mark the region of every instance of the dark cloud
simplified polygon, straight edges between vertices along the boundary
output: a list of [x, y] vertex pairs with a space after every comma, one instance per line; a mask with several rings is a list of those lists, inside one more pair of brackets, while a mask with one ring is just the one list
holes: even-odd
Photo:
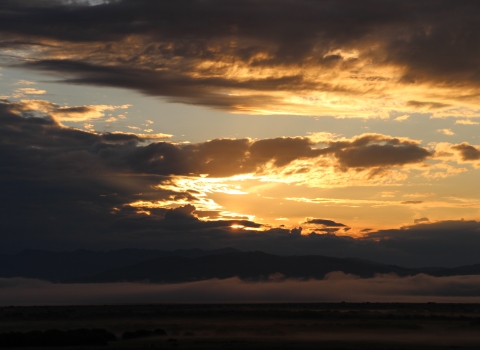
[[417, 163], [423, 161], [428, 157], [431, 156], [431, 152], [423, 148], [416, 145], [401, 145], [397, 146], [393, 145], [371, 145], [361, 147], [348, 149], [336, 152], [336, 155], [341, 165], [348, 167], [369, 167], [395, 165], [399, 165], [413, 163]]
[[[208, 172], [221, 176], [253, 171], [271, 161], [283, 166], [297, 157], [314, 157], [318, 152], [311, 149], [309, 140], [302, 138], [283, 138], [253, 142], [249, 140], [215, 140], [204, 143], [183, 146], [164, 142], [141, 145], [143, 138], [133, 134], [96, 134], [61, 126], [47, 114], [33, 110], [21, 103], [0, 103], [0, 186], [3, 204], [0, 212], [1, 230], [0, 239], [3, 252], [27, 248], [67, 249], [76, 247], [115, 248], [139, 243], [181, 247], [185, 245], [210, 246], [216, 236], [226, 239], [244, 230], [234, 231], [231, 226], [257, 228], [263, 226], [243, 218], [224, 218], [217, 216], [215, 221], [204, 221], [196, 218], [195, 207], [187, 205], [174, 209], [133, 207], [128, 204], [139, 200], [149, 202], [165, 201], [196, 202], [200, 193], [159, 189], [155, 185], [171, 183], [175, 175], [188, 175]], [[201, 231], [210, 233], [200, 235]]]
[[105, 150], [100, 154], [105, 160], [114, 164], [127, 165], [139, 172], [167, 175], [209, 174], [211, 176], [221, 177], [249, 173], [262, 172], [268, 164], [277, 167], [286, 166], [295, 160], [334, 155], [343, 171], [349, 168], [377, 168], [421, 162], [430, 157], [433, 153], [415, 143], [381, 135], [367, 135], [358, 138], [353, 141], [333, 142], [320, 149], [314, 148], [314, 143], [307, 138], [297, 137], [286, 137], [251, 141], [247, 139], [217, 139], [201, 143], [181, 146], [168, 143], [153, 143], [144, 147], [138, 147], [127, 152], [120, 148]]
[[424, 222], [429, 222], [430, 220], [428, 218], [424, 217], [422, 218], [416, 219], [415, 218], [414, 223], [417, 224]]
[[[233, 232], [231, 228], [232, 225], [239, 225], [251, 228], [259, 228], [263, 225], [247, 220], [226, 220], [204, 221], [198, 219], [194, 214], [196, 208], [192, 205], [186, 205], [177, 208], [164, 210], [160, 215], [151, 215], [144, 217], [140, 215], [130, 216], [121, 216], [115, 220], [112, 224], [113, 229], [118, 232], [124, 232], [128, 234], [131, 232], [145, 231], [150, 231], [151, 234], [160, 233], [172, 232], [171, 235], [176, 237], [167, 237], [166, 240], [176, 241], [180, 245], [183, 239], [185, 244], [191, 244], [189, 237], [194, 241], [199, 241], [195, 236], [202, 231], [213, 229], [224, 229], [225, 238]], [[202, 246], [208, 245], [209, 237], [198, 237], [204, 242], [201, 242]], [[181, 235], [176, 232], [182, 231]]]
[[460, 154], [462, 160], [465, 161], [479, 160], [480, 158], [480, 149], [477, 148], [468, 144], [469, 143], [463, 143], [458, 145], [452, 146], [452, 149], [457, 150]]
[[[309, 159], [333, 155], [343, 167], [375, 167], [401, 165], [421, 161], [431, 155], [429, 151], [410, 141], [397, 139], [382, 135], [366, 135], [355, 138], [351, 141], [329, 142], [325, 148], [316, 148], [314, 142], [304, 137], [283, 137], [259, 140], [239, 139], [218, 139], [196, 144], [179, 145], [167, 142], [156, 142], [143, 146], [139, 145], [149, 136], [124, 133], [111, 133], [97, 134], [76, 129], [62, 127], [50, 116], [56, 114], [59, 109], [47, 101], [29, 101], [25, 102], [8, 102], [0, 103], [0, 132], [2, 136], [2, 145], [13, 147], [12, 152], [30, 152], [38, 157], [47, 157], [49, 161], [56, 161], [60, 165], [60, 160], [69, 151], [68, 162], [72, 164], [77, 160], [84, 163], [86, 167], [94, 165], [97, 170], [101, 167], [126, 170], [136, 173], [163, 175], [209, 174], [211, 176], [226, 176], [263, 171], [267, 165], [275, 167], [283, 167], [298, 159]], [[93, 107], [75, 107], [70, 109], [77, 111], [90, 111]], [[52, 156], [55, 149], [57, 158]]]
[[313, 158], [320, 155], [322, 151], [312, 149], [313, 143], [307, 138], [292, 138], [288, 137], [254, 141], [246, 139], [217, 139], [201, 143], [188, 145], [176, 145], [164, 142], [154, 143], [144, 147], [138, 147], [128, 152], [118, 148], [106, 150], [99, 155], [112, 164], [127, 165], [139, 172], [169, 175], [208, 174], [215, 177], [222, 177], [255, 172], [259, 172], [271, 162], [274, 167], [279, 167], [287, 165], [295, 160]]
[[[6, 0], [0, 3], [0, 28], [3, 38], [0, 46], [13, 47], [37, 45], [45, 49], [34, 60], [25, 63], [33, 68], [50, 70], [70, 74], [70, 82], [126, 87], [154, 95], [170, 97], [172, 101], [200, 104], [218, 108], [232, 109], [239, 105], [250, 105], [257, 100], [263, 103], [280, 103], [274, 96], [261, 96], [261, 91], [347, 91], [361, 95], [370, 89], [360, 91], [326, 81], [311, 81], [301, 68], [310, 66], [317, 70], [336, 72], [356, 72], [355, 65], [359, 62], [368, 62], [379, 69], [379, 74], [360, 79], [369, 82], [386, 82], [392, 78], [381, 76], [382, 67], [396, 66], [403, 72], [401, 78], [393, 83], [410, 84], [426, 82], [457, 88], [464, 86], [478, 87], [480, 82], [480, 50], [476, 44], [480, 39], [479, 3], [452, 0], [424, 1], [406, 0], [328, 1], [288, 0], [250, 0], [176, 1], [120, 0], [96, 6], [85, 6], [57, 1], [24, 0], [20, 1]], [[296, 73], [258, 78], [226, 77], [226, 66], [237, 63], [252, 68], [293, 68]], [[429, 110], [449, 106], [437, 101], [412, 101], [407, 106]], [[242, 96], [221, 94], [228, 87], [250, 92]], [[224, 67], [200, 62], [229, 62]], [[59, 59], [66, 51], [72, 59]]]
[[402, 256], [406, 260], [410, 259], [412, 265], [422, 266], [438, 266], [474, 264], [478, 261], [478, 257], [475, 252], [480, 245], [480, 222], [472, 220], [452, 220], [428, 223], [424, 222], [415, 225], [403, 227], [399, 229], [385, 230], [368, 233], [368, 239], [378, 239], [382, 249], [392, 249], [392, 254], [398, 254], [398, 257]]
[[335, 222], [335, 221], [323, 219], [310, 219], [305, 222], [305, 224], [316, 224], [325, 226], [330, 227], [345, 227], [346, 225], [344, 224]]
[[400, 203], [402, 204], [420, 204], [425, 202], [423, 201], [415, 200], [412, 200], [408, 201], [404, 201]]
[[[47, 114], [31, 110], [27, 103], [8, 103], [0, 103], [0, 133], [2, 137], [1, 145], [13, 147], [3, 156], [13, 162], [24, 161], [33, 157], [43, 157], [43, 163], [55, 162], [60, 172], [75, 166], [77, 160], [79, 171], [95, 170], [112, 171], [124, 170], [138, 174], [172, 175], [207, 174], [221, 177], [260, 171], [271, 162], [274, 167], [286, 166], [294, 160], [313, 158], [321, 155], [322, 151], [313, 148], [313, 143], [308, 138], [296, 137], [277, 138], [252, 141], [248, 139], [218, 139], [196, 144], [178, 145], [166, 142], [151, 143], [145, 146], [138, 145], [149, 136], [121, 133], [111, 133], [97, 134], [61, 126]], [[25, 164], [23, 169], [27, 172], [36, 172]], [[29, 166], [43, 166], [36, 161]], [[12, 156], [16, 152], [23, 152], [23, 155]], [[17, 171], [21, 168], [17, 162]]]
[[435, 102], [424, 102], [411, 100], [407, 102], [407, 106], [411, 106], [420, 108], [421, 109], [432, 110], [444, 108], [451, 106], [448, 104], [441, 103]]
[[433, 152], [419, 146], [417, 143], [410, 140], [403, 140], [382, 135], [374, 134], [367, 134], [355, 138], [353, 141], [349, 141], [331, 142], [327, 148], [321, 149], [325, 154], [333, 153], [338, 160], [341, 167], [345, 169], [350, 168], [358, 168], [387, 167], [397, 165], [402, 165], [421, 162], [433, 155]]
[[[392, 230], [371, 231], [367, 233], [364, 238], [355, 238], [338, 234], [338, 228], [332, 227], [335, 232], [326, 232], [319, 230], [319, 233], [301, 234], [301, 230], [291, 230], [276, 228], [261, 232], [245, 231], [233, 235], [226, 228], [203, 231], [200, 236], [197, 231], [186, 232], [179, 230], [177, 234], [166, 237], [157, 236], [156, 244], [172, 249], [182, 246], [207, 248], [214, 249], [229, 246], [246, 251], [258, 250], [283, 255], [305, 255], [314, 254], [341, 257], [355, 257], [390, 264], [413, 267], [444, 266], [450, 267], [479, 263], [479, 258], [477, 253], [480, 248], [480, 221], [457, 221], [425, 222]], [[144, 232], [156, 230], [152, 221], [149, 227], [143, 225]], [[136, 218], [137, 224], [146, 225], [146, 220], [142, 218]]]

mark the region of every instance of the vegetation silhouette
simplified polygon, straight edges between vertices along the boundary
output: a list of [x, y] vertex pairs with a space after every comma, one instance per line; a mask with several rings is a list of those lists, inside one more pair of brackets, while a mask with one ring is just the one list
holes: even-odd
[[63, 331], [56, 329], [43, 331], [33, 331], [25, 333], [19, 332], [12, 332], [0, 334], [0, 347], [54, 347], [77, 346], [107, 346], [109, 341], [114, 341], [117, 339], [115, 335], [103, 329], [80, 329]]
[[122, 338], [123, 340], [136, 339], [144, 338], [154, 336], [166, 336], [167, 334], [165, 330], [161, 329], [155, 329], [154, 331], [150, 331], [145, 329], [140, 329], [142, 330], [131, 331], [127, 331], [122, 334]]

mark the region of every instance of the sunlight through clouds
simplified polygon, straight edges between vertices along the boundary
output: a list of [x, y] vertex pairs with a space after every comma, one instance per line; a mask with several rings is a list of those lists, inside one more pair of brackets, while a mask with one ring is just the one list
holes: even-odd
[[[230, 245], [250, 250], [271, 248], [276, 252], [351, 254], [367, 259], [384, 243], [401, 245], [403, 232], [427, 229], [440, 233], [446, 227], [463, 227], [470, 246], [479, 248], [474, 234], [480, 212], [478, 177], [480, 169], [480, 106], [479, 3], [443, 1], [294, 1], [242, 1], [30, 0], [0, 1], [0, 66], [0, 189], [5, 198], [1, 213], [0, 245], [4, 252], [36, 247], [55, 250], [84, 248], [83, 244], [103, 250], [134, 245], [142, 248], [225, 247]], [[434, 253], [427, 261], [436, 262]]]

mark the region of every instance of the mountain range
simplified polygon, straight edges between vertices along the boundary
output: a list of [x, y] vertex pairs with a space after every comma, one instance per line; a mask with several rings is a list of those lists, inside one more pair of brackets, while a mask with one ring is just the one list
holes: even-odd
[[399, 276], [415, 275], [422, 273], [434, 276], [473, 275], [480, 274], [480, 264], [449, 268], [434, 267], [420, 268], [409, 268], [393, 265], [382, 264], [366, 260], [351, 258], [338, 258], [315, 255], [305, 256], [282, 256], [258, 252], [242, 252], [231, 248], [210, 251], [197, 249], [169, 251], [134, 249], [127, 249], [105, 252], [97, 252], [86, 250], [78, 250], [71, 252], [54, 252], [39, 250], [26, 250], [12, 255], [0, 254], [0, 278], [22, 277], [40, 279], [58, 283], [88, 283], [133, 282], [175, 283], [204, 280], [216, 278], [221, 279], [238, 277], [244, 280], [259, 281], [273, 278], [322, 279], [330, 272], [339, 271], [365, 278], [372, 277], [376, 274], [388, 274], [393, 273]]

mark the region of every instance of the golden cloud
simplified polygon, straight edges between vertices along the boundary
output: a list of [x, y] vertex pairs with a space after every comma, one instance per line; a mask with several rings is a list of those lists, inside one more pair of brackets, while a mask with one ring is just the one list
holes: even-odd
[[85, 122], [94, 119], [98, 119], [105, 116], [104, 112], [117, 109], [125, 109], [131, 106], [127, 104], [118, 106], [106, 105], [93, 105], [69, 107], [62, 106], [45, 100], [21, 100], [20, 103], [11, 106], [16, 112], [31, 111], [36, 111], [48, 114], [54, 118], [58, 122], [64, 121], [71, 122]]

